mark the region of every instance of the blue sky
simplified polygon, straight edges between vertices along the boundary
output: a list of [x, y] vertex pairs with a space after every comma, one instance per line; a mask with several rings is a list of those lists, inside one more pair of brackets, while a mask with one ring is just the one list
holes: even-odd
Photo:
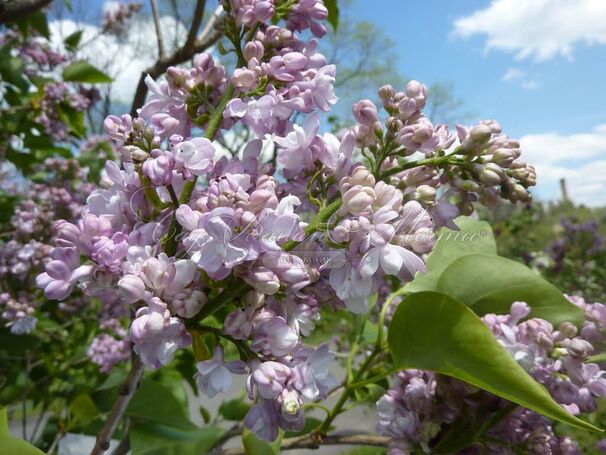
[[[362, 0], [356, 0], [348, 12], [355, 19], [372, 21], [395, 43], [400, 73], [428, 84], [441, 81], [453, 81], [456, 96], [464, 100], [466, 109], [478, 114], [478, 118], [496, 118], [510, 136], [521, 139], [524, 156], [537, 167], [539, 184], [535, 193], [541, 200], [558, 198], [558, 178], [567, 178], [573, 200], [591, 205], [606, 205], [606, 92], [603, 86], [606, 73], [606, 0]], [[85, 2], [90, 20], [99, 14], [104, 1]]]
[[[606, 120], [606, 92], [602, 89], [606, 73], [606, 46], [580, 44], [575, 47], [571, 59], [557, 55], [543, 62], [530, 58], [518, 60], [514, 53], [496, 49], [486, 51], [486, 34], [479, 34], [466, 38], [455, 35], [455, 21], [491, 6], [491, 1], [469, 0], [448, 1], [440, 0], [381, 0], [372, 3], [378, 7], [368, 8], [368, 2], [359, 1], [354, 4], [354, 16], [374, 22], [394, 41], [398, 49], [400, 71], [409, 77], [428, 82], [454, 80], [456, 94], [464, 100], [469, 108], [483, 117], [496, 118], [511, 135], [518, 136], [537, 131], [557, 131], [563, 134], [585, 131], [591, 126]], [[509, 69], [516, 69], [526, 74], [505, 82], [503, 78]], [[533, 86], [522, 87], [524, 81], [534, 81]]]

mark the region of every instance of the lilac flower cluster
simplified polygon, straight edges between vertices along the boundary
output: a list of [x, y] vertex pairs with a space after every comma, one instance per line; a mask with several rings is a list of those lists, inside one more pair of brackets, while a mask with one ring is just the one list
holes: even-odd
[[129, 361], [131, 353], [131, 345], [128, 336], [128, 331], [123, 328], [121, 322], [117, 319], [106, 319], [101, 322], [100, 329], [104, 331], [95, 337], [88, 348], [87, 354], [93, 363], [99, 365], [100, 371], [106, 373], [110, 371], [116, 364]]
[[557, 273], [562, 271], [566, 257], [574, 257], [588, 261], [595, 258], [606, 251], [606, 240], [600, 231], [600, 223], [596, 220], [591, 220], [584, 222], [577, 222], [573, 219], [564, 218], [560, 221], [563, 229], [562, 236], [550, 244], [547, 248], [547, 252], [553, 261], [553, 270]]
[[29, 183], [25, 190], [16, 194], [22, 198], [15, 208], [10, 221], [10, 237], [4, 241], [0, 241], [0, 285], [2, 317], [13, 333], [27, 333], [35, 328], [36, 319], [35, 310], [38, 292], [33, 279], [47, 263], [52, 248], [50, 244], [53, 233], [53, 225], [56, 219], [63, 217], [74, 219], [80, 215], [84, 198], [83, 194], [91, 190], [91, 186], [85, 183], [87, 173], [79, 167], [77, 160], [50, 158], [35, 169], [45, 174], [47, 180], [43, 183]]
[[29, 75], [33, 75], [41, 71], [50, 71], [67, 61], [66, 56], [52, 49], [47, 41], [41, 37], [37, 36], [30, 35], [36, 32], [32, 30], [29, 31], [30, 36], [25, 37], [13, 30], [9, 29], [0, 37], [0, 47], [9, 46], [13, 49], [17, 49], [18, 55], [25, 62], [24, 72]]
[[36, 121], [42, 125], [47, 135], [56, 140], [66, 140], [69, 133], [69, 127], [61, 117], [62, 108], [72, 109], [78, 112], [83, 112], [87, 110], [92, 106], [100, 99], [99, 92], [95, 89], [86, 89], [82, 86], [78, 86], [74, 91], [69, 84], [62, 82], [50, 82], [44, 86], [43, 96], [39, 105], [39, 112]]
[[[498, 340], [528, 373], [547, 388], [555, 400], [573, 414], [594, 412], [597, 407], [597, 398], [606, 396], [606, 373], [596, 364], [587, 361], [593, 350], [592, 342], [604, 341], [603, 329], [606, 325], [606, 313], [602, 304], [587, 304], [579, 297], [570, 298], [585, 310], [586, 319], [581, 333], [572, 323], [562, 322], [556, 329], [547, 321], [536, 318], [524, 320], [530, 312], [528, 305], [522, 302], [512, 303], [510, 314], [504, 315], [488, 314], [482, 318]], [[393, 438], [389, 452], [394, 454], [407, 453], [418, 447], [428, 452], [431, 444], [439, 440], [440, 432], [447, 425], [459, 420], [463, 414], [476, 416], [477, 422], [483, 422], [509, 405], [506, 401], [454, 379], [421, 370], [406, 370], [398, 374], [392, 388], [377, 402], [378, 432]], [[485, 432], [488, 437], [484, 444], [489, 453], [512, 454], [520, 450], [538, 453], [580, 454], [579, 447], [571, 437], [555, 435], [551, 422], [546, 418], [524, 408], [513, 408], [503, 418]], [[479, 449], [471, 448], [462, 453], [480, 453]]]
[[[99, 187], [89, 195], [80, 220], [56, 222], [56, 246], [37, 282], [48, 298], [62, 300], [77, 288], [86, 296], [100, 299], [106, 308], [130, 308], [136, 313], [129, 332], [133, 348], [147, 367], [156, 369], [171, 361], [177, 349], [190, 345], [192, 338], [209, 335], [236, 346], [241, 359], [225, 362], [223, 344], [215, 343], [212, 358], [199, 362], [197, 378], [201, 390], [212, 396], [229, 388], [232, 374], [248, 374], [247, 389], [255, 403], [244, 423], [260, 437], [272, 441], [281, 430], [302, 429], [304, 422], [303, 401], [325, 398], [337, 382], [327, 369], [334, 356], [325, 344], [313, 350], [304, 346], [304, 339], [311, 334], [324, 306], [345, 307], [356, 313], [366, 312], [370, 296], [384, 286], [383, 277], [392, 276], [404, 283], [426, 269], [421, 256], [433, 249], [435, 227], [450, 223], [461, 212], [447, 200], [435, 203], [437, 187], [451, 183], [449, 175], [463, 175], [458, 166], [472, 167], [497, 149], [516, 149], [514, 143], [497, 134], [495, 124], [482, 141], [463, 141], [459, 152], [472, 143], [474, 159], [446, 156], [444, 151], [455, 141], [444, 125], [433, 129], [420, 112], [425, 102], [425, 88], [417, 82], [408, 84], [407, 95], [391, 94], [387, 103], [402, 105], [398, 126], [383, 135], [372, 103], [364, 101], [353, 107], [358, 125], [339, 137], [319, 133], [319, 111], [328, 111], [337, 100], [334, 93], [335, 69], [317, 49], [317, 38], [325, 33], [326, 8], [321, 0], [278, 2], [267, 0], [234, 0], [222, 2], [228, 16], [220, 21], [239, 61], [231, 75], [208, 54], [195, 55], [191, 69], [169, 68], [163, 81], [146, 80], [151, 95], [136, 119], [128, 115], [107, 117], [103, 124], [121, 159], [106, 162]], [[234, 156], [219, 158], [214, 140], [230, 128], [247, 128], [257, 136]], [[407, 161], [408, 146], [434, 160], [416, 174], [417, 162]], [[225, 309], [222, 327], [204, 326], [205, 318]], [[105, 339], [96, 343], [94, 351], [120, 353]], [[362, 149], [363, 162], [356, 161], [355, 144]], [[294, 122], [299, 113], [307, 116], [302, 126]], [[432, 136], [414, 146], [428, 128]], [[274, 159], [263, 160], [263, 151], [273, 151]], [[205, 130], [202, 138], [196, 128]]]
[[118, 35], [123, 34], [126, 30], [128, 20], [141, 9], [143, 3], [135, 2], [131, 2], [129, 3], [118, 3], [106, 10], [103, 16], [101, 27], [103, 32]]

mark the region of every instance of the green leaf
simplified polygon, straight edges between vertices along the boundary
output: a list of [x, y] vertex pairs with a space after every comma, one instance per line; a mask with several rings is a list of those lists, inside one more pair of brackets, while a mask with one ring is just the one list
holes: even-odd
[[82, 30], [79, 30], [74, 32], [64, 39], [64, 43], [68, 49], [73, 50], [75, 50], [78, 46], [81, 40], [83, 32]]
[[309, 433], [314, 430], [320, 427], [323, 421], [314, 417], [306, 417], [304, 427], [301, 431], [286, 431], [284, 436], [287, 438], [302, 436]]
[[454, 231], [443, 227], [439, 232], [437, 242], [426, 261], [427, 273], [417, 275], [413, 281], [405, 287], [410, 292], [430, 291], [435, 290], [437, 281], [450, 264], [461, 257], [472, 254], [481, 253], [496, 255], [497, 249], [493, 234], [489, 223], [482, 221], [477, 221], [467, 217], [463, 217], [455, 220], [461, 231]]
[[339, 22], [339, 13], [338, 0], [324, 0], [324, 4], [328, 11], [327, 21], [331, 24], [335, 32], [337, 31]]
[[278, 455], [280, 452], [280, 446], [283, 434], [281, 430], [276, 440], [270, 443], [269, 442], [258, 439], [255, 434], [246, 428], [243, 429], [242, 436], [242, 440], [245, 451], [247, 455]]
[[153, 423], [137, 423], [130, 429], [130, 437], [131, 451], [132, 455], [195, 455], [208, 453], [217, 440], [222, 436], [223, 432], [222, 428], [214, 427], [196, 428], [188, 430], [179, 429], [164, 425]]
[[388, 342], [395, 366], [404, 369], [418, 369], [429, 370], [459, 379], [553, 419], [581, 428], [594, 431], [601, 431], [595, 427], [571, 415], [552, 399], [546, 389], [527, 374], [524, 370], [498, 342], [487, 327], [467, 306], [448, 296], [434, 292], [423, 292], [408, 296], [404, 301], [400, 303], [389, 326]]
[[13, 194], [5, 193], [4, 191], [0, 191], [0, 223], [8, 222], [11, 218], [15, 207], [19, 200], [19, 198]]
[[85, 134], [84, 112], [79, 111], [75, 109], [71, 106], [65, 103], [63, 103], [56, 107], [61, 120], [70, 128], [70, 133], [74, 136], [78, 138], [83, 138]]
[[5, 406], [0, 406], [0, 453], [15, 455], [44, 455], [44, 452], [23, 440], [11, 436], [8, 426], [7, 409]]
[[21, 90], [21, 92], [25, 92], [28, 88], [29, 84], [23, 76], [24, 63], [20, 58], [13, 56], [3, 51], [0, 55], [0, 76], [2, 80], [13, 85]]
[[381, 396], [385, 394], [386, 390], [378, 384], [372, 383], [361, 387], [356, 388], [354, 392], [357, 401], [364, 401], [372, 403], [376, 403], [376, 402]]
[[214, 340], [214, 336], [210, 334], [202, 334], [198, 332], [192, 332], [192, 346], [195, 358], [198, 362], [207, 360], [213, 357], [212, 350], [213, 348], [209, 346], [210, 344], [210, 339]]
[[70, 403], [69, 408], [71, 418], [70, 427], [76, 426], [83, 427], [87, 425], [96, 418], [98, 413], [95, 404], [89, 395], [85, 394], [80, 394]]
[[461, 257], [452, 263], [439, 278], [435, 290], [452, 297], [466, 304], [477, 314], [482, 315], [488, 313], [508, 313], [513, 301], [523, 301], [528, 303], [532, 310], [531, 315], [548, 320], [554, 324], [564, 321], [569, 321], [580, 325], [584, 318], [583, 311], [572, 303], [556, 288], [532, 270], [520, 263], [502, 257], [483, 254], [474, 254]]
[[104, 73], [85, 61], [75, 61], [63, 69], [63, 81], [96, 83], [107, 83], [112, 82], [112, 79]]
[[185, 430], [192, 430], [197, 428], [187, 417], [187, 410], [182, 406], [169, 389], [157, 382], [147, 379], [142, 380], [139, 388], [130, 403], [126, 411], [127, 415], [166, 425]]
[[365, 446], [361, 446], [348, 451], [343, 453], [343, 455], [383, 455], [387, 453], [386, 449], [378, 447]]
[[244, 394], [239, 398], [229, 400], [222, 403], [219, 408], [219, 412], [225, 419], [235, 421], [239, 421], [243, 420], [245, 416], [251, 407], [251, 405], [245, 401]]
[[606, 362], [606, 353], [602, 353], [591, 356], [587, 361], [589, 363], [602, 363]]
[[47, 20], [46, 15], [43, 11], [38, 10], [26, 18], [30, 26], [44, 37], [50, 40], [50, 33]]
[[128, 373], [124, 369], [120, 369], [116, 368], [106, 377], [102, 384], [98, 386], [95, 390], [106, 390], [111, 389], [120, 385], [124, 383], [127, 377]]

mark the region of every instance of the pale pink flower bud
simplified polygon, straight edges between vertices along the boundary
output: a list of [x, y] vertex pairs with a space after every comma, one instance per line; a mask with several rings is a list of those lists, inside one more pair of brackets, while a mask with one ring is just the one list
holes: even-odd
[[343, 194], [342, 201], [343, 206], [354, 215], [361, 215], [369, 211], [376, 198], [376, 195], [373, 189], [367, 186], [355, 185]]
[[384, 206], [388, 206], [397, 211], [400, 209], [403, 199], [403, 195], [402, 191], [392, 185], [386, 183], [380, 180], [374, 187], [376, 198], [374, 204], [375, 208], [379, 208]]
[[243, 50], [243, 54], [246, 60], [248, 61], [254, 58], [258, 61], [262, 61], [261, 60], [264, 54], [264, 47], [262, 42], [257, 40], [253, 40], [255, 41], [250, 41], [246, 43]]
[[381, 86], [378, 91], [379, 98], [380, 98], [383, 103], [388, 103], [394, 96], [396, 92], [395, 91], [394, 87], [388, 84], [387, 85]]
[[287, 71], [292, 72], [299, 71], [304, 69], [307, 63], [307, 57], [303, 54], [299, 52], [289, 52], [282, 57], [282, 60]]
[[420, 185], [415, 192], [415, 199], [422, 203], [427, 205], [431, 205], [435, 203], [436, 195], [436, 190], [434, 187], [427, 185]]
[[146, 290], [145, 284], [139, 276], [129, 274], [122, 277], [118, 282], [118, 293], [121, 299], [124, 303], [131, 304], [143, 299], [149, 294]]
[[257, 213], [265, 208], [274, 209], [278, 206], [278, 199], [273, 190], [261, 189], [257, 189], [249, 196], [248, 204], [251, 210]]
[[249, 90], [255, 87], [257, 82], [257, 78], [255, 73], [249, 69], [243, 68], [238, 68], [234, 70], [232, 79], [232, 83], [235, 87], [244, 89]]
[[352, 106], [353, 114], [354, 117], [357, 122], [371, 127], [378, 121], [378, 114], [376, 106], [368, 98], [363, 100], [359, 101]]
[[351, 175], [343, 178], [340, 183], [340, 191], [343, 193], [349, 189], [353, 186], [357, 185], [369, 187], [373, 187], [375, 184], [375, 179], [371, 172], [363, 166], [358, 166], [352, 171]]

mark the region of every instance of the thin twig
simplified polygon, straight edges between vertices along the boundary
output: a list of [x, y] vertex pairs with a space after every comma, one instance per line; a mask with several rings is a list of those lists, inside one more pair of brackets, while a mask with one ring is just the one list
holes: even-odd
[[209, 455], [217, 455], [221, 453], [223, 449], [221, 447], [230, 439], [237, 436], [241, 435], [243, 429], [240, 424], [235, 424], [230, 428], [214, 443], [210, 449]]
[[189, 32], [183, 47], [188, 48], [193, 46], [195, 42], [197, 34], [203, 18], [205, 7], [206, 0], [197, 0], [195, 9]]
[[30, 442], [35, 443], [37, 438], [36, 437], [38, 431], [47, 411], [48, 402], [44, 399], [42, 406], [41, 411], [35, 423], [32, 434], [30, 436]]
[[131, 369], [124, 384], [120, 387], [118, 396], [102, 429], [97, 436], [96, 443], [90, 455], [100, 455], [109, 448], [109, 442], [117, 426], [129, 403], [136, 391], [138, 385], [143, 373], [144, 368], [139, 357], [134, 355]]
[[215, 13], [209, 20], [199, 38], [190, 46], [182, 46], [177, 49], [171, 54], [159, 59], [151, 66], [142, 72], [135, 93], [131, 107], [131, 114], [133, 117], [137, 115], [137, 110], [143, 106], [148, 90], [145, 80], [147, 75], [156, 78], [162, 74], [170, 67], [184, 62], [190, 59], [196, 54], [204, 51], [214, 45], [221, 37], [223, 33], [221, 29], [213, 30], [214, 24], [219, 20]]
[[[390, 441], [389, 437], [370, 434], [338, 435], [330, 435], [320, 438], [317, 433], [314, 432], [300, 437], [284, 439], [281, 443], [280, 448], [281, 451], [297, 449], [317, 449], [322, 446], [327, 445], [360, 445], [380, 447], [387, 447]], [[222, 455], [245, 455], [246, 453], [243, 448], [235, 448], [233, 449], [226, 449], [219, 453]]]
[[153, 20], [155, 28], [157, 40], [158, 51], [159, 59], [162, 59], [164, 55], [164, 45], [162, 33], [161, 29], [159, 13], [157, 5], [156, 0], [150, 0], [151, 9], [152, 9]]
[[63, 432], [62, 431], [58, 431], [51, 445], [46, 453], [47, 455], [51, 455], [55, 450], [59, 442], [64, 436]]
[[129, 451], [131, 447], [130, 446], [130, 438], [128, 432], [124, 438], [123, 438], [119, 444], [114, 450], [111, 455], [126, 455]]

